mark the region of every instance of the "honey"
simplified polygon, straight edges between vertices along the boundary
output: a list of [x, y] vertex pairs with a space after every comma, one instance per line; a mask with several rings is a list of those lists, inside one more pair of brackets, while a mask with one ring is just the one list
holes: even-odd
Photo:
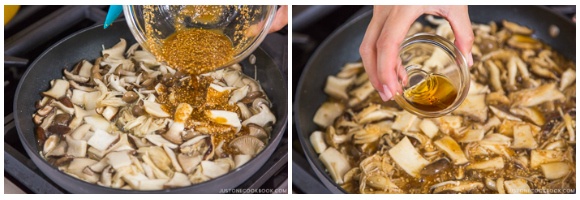
[[160, 57], [170, 66], [188, 74], [195, 75], [212, 71], [226, 64], [233, 59], [234, 53], [233, 45], [230, 39], [225, 35], [217, 31], [213, 31], [197, 28], [192, 28], [188, 29], [180, 29], [166, 39], [163, 43]]
[[411, 105], [419, 109], [426, 111], [439, 111], [444, 109], [452, 105], [457, 96], [457, 89], [453, 85], [449, 79], [444, 76], [436, 74], [432, 74], [428, 76], [421, 82], [404, 91], [404, 96]]

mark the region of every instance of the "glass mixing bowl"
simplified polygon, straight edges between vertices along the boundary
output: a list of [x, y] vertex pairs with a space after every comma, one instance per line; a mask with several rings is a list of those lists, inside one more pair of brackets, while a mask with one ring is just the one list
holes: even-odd
[[[455, 45], [446, 39], [438, 35], [423, 33], [419, 33], [408, 38], [402, 43], [399, 54], [403, 70], [395, 70], [398, 72], [407, 74], [407, 82], [399, 81], [403, 87], [403, 94], [394, 96], [395, 100], [401, 107], [410, 112], [421, 117], [438, 117], [449, 113], [456, 109], [463, 101], [468, 93], [470, 82], [469, 69], [465, 58]], [[427, 110], [423, 107], [420, 107], [413, 103], [407, 92], [420, 84], [424, 84], [434, 75], [439, 75], [446, 78], [456, 91], [456, 98], [450, 98], [448, 102], [449, 106], [436, 110]]]
[[177, 30], [184, 28], [200, 28], [208, 30], [214, 30], [224, 34], [231, 40], [234, 48], [234, 54], [233, 59], [221, 66], [228, 66], [239, 62], [248, 56], [256, 49], [266, 36], [276, 13], [276, 6], [272, 5], [213, 5], [209, 6], [195, 5], [124, 5], [124, 13], [129, 27], [132, 33], [141, 46], [151, 52], [159, 59], [162, 58], [155, 52], [161, 52], [163, 41]]

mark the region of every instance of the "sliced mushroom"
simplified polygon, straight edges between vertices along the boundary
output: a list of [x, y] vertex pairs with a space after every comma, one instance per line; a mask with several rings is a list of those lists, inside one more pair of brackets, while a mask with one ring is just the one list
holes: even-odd
[[530, 163], [531, 168], [535, 168], [540, 167], [540, 165], [547, 163], [564, 161], [563, 160], [565, 159], [564, 154], [564, 152], [556, 150], [531, 150]]
[[263, 127], [267, 126], [267, 125], [276, 123], [276, 118], [272, 112], [271, 112], [269, 107], [265, 104], [261, 104], [259, 107], [259, 113], [243, 121], [241, 125], [246, 126], [251, 123], [256, 124]]
[[170, 117], [169, 113], [166, 112], [162, 109], [160, 104], [154, 102], [148, 101], [144, 100], [146, 101], [143, 101], [143, 105], [146, 112], [155, 117], [163, 118], [168, 117]]
[[97, 129], [92, 136], [87, 142], [88, 145], [97, 149], [97, 150], [104, 151], [119, 138], [119, 134], [111, 134], [99, 129]]
[[467, 163], [468, 161], [464, 153], [461, 148], [454, 139], [448, 136], [447, 136], [435, 141], [433, 144], [443, 151], [453, 162], [453, 164], [458, 165]]
[[551, 180], [558, 179], [563, 177], [567, 175], [571, 172], [571, 169], [568, 163], [562, 162], [555, 162], [551, 163], [543, 164], [540, 166], [545, 178]]
[[328, 76], [324, 90], [325, 93], [335, 98], [340, 99], [347, 100], [348, 98], [347, 89], [354, 83], [355, 79], [355, 77], [353, 76], [349, 78], [340, 78], [332, 76]]
[[[237, 132], [238, 131], [240, 130], [242, 125], [246, 126], [247, 125], [246, 121], [250, 120], [258, 115], [253, 116], [242, 123], [240, 123], [240, 120], [237, 114], [238, 113], [222, 110], [210, 110], [207, 115], [212, 121], [217, 123], [231, 126], [236, 128]], [[267, 120], [263, 118], [258, 118], [260, 119], [252, 119], [257, 121], [260, 120]], [[259, 123], [268, 123], [263, 121]], [[266, 105], [266, 109], [268, 109]]]
[[336, 102], [324, 102], [320, 107], [315, 114], [313, 120], [316, 124], [324, 128], [325, 128], [333, 124], [335, 119], [341, 115], [345, 109], [344, 105], [341, 104]]
[[528, 107], [538, 105], [548, 101], [551, 101], [565, 99], [565, 96], [560, 91], [556, 89], [556, 83], [548, 83], [536, 88], [523, 90], [513, 93], [509, 95], [511, 102], [513, 102], [512, 106], [517, 106]]
[[462, 193], [467, 193], [474, 190], [480, 190], [484, 187], [483, 183], [475, 181], [445, 181], [447, 182], [442, 182], [431, 186], [432, 193], [436, 193], [435, 194], [440, 193], [449, 192], [447, 191]]
[[247, 135], [243, 136], [241, 136], [234, 139], [229, 143], [229, 147], [236, 150], [238, 152], [248, 155], [255, 155], [261, 151], [264, 148], [265, 144], [260, 140], [258, 138]]
[[66, 154], [77, 158], [81, 158], [86, 156], [87, 150], [87, 142], [84, 140], [78, 140], [74, 139], [71, 137], [65, 137], [68, 147], [66, 153]]
[[312, 145], [316, 152], [319, 154], [325, 151], [327, 147], [326, 143], [324, 141], [324, 133], [320, 131], [314, 131], [310, 136], [310, 138], [309, 138]]
[[150, 142], [157, 146], [166, 146], [172, 149], [174, 149], [178, 147], [178, 145], [174, 144], [169, 141], [165, 139], [160, 135], [155, 134], [151, 134], [144, 137]]
[[395, 162], [399, 166], [408, 174], [414, 177], [418, 177], [422, 169], [430, 163], [421, 156], [413, 146], [408, 138], [409, 137], [404, 137], [401, 141], [391, 148], [388, 152], [391, 157]]
[[424, 119], [420, 122], [419, 126], [422, 132], [430, 138], [432, 138], [439, 132], [439, 128], [437, 126], [432, 120], [428, 119]]
[[189, 174], [193, 173], [194, 171], [201, 162], [202, 160], [202, 155], [197, 155], [199, 154], [193, 155], [182, 154], [184, 153], [177, 155], [177, 159], [184, 172], [188, 173]]
[[262, 127], [258, 125], [254, 124], [248, 124], [247, 127], [249, 131], [249, 135], [257, 138], [264, 142], [267, 142], [269, 138], [269, 135], [267, 131]]
[[61, 79], [55, 79], [51, 89], [45, 92], [43, 92], [43, 95], [49, 96], [55, 99], [59, 99], [65, 96], [65, 95], [68, 90], [70, 85], [69, 82]]
[[559, 88], [560, 91], [562, 91], [573, 83], [575, 82], [576, 74], [575, 70], [574, 70], [570, 68], [563, 73], [562, 73], [561, 77], [560, 81], [561, 80]]
[[179, 172], [176, 172], [170, 180], [163, 185], [166, 187], [184, 187], [192, 185], [188, 178], [187, 175], [184, 174]]
[[185, 126], [185, 122], [189, 117], [193, 111], [193, 107], [190, 105], [186, 103], [180, 103], [177, 107], [174, 116], [174, 121], [171, 125], [168, 131], [164, 134], [162, 136], [166, 139], [170, 141], [175, 144], [180, 144], [184, 141], [183, 140], [181, 136], [181, 132], [183, 131]]
[[370, 82], [371, 81], [367, 81], [367, 82], [360, 86], [349, 92], [349, 94], [352, 98], [349, 99], [348, 105], [352, 107], [353, 106], [357, 105], [365, 100], [375, 91]]
[[351, 167], [346, 157], [333, 147], [329, 147], [331, 148], [327, 148], [324, 152], [319, 155], [319, 158], [326, 167], [326, 168], [331, 176], [337, 184], [342, 184], [344, 183], [343, 178], [346, 173]]
[[229, 164], [225, 162], [220, 162], [219, 160], [221, 159], [219, 159], [215, 161], [202, 161], [201, 164], [201, 168], [203, 172], [204, 175], [209, 177], [212, 178], [216, 178], [227, 173], [228, 172], [230, 168], [230, 164]]
[[467, 95], [467, 96], [463, 102], [457, 109], [453, 111], [453, 114], [461, 115], [470, 117], [472, 119], [477, 122], [483, 122], [487, 120], [488, 110], [488, 108], [485, 103], [485, 99], [486, 95], [484, 94], [473, 94], [471, 95]]
[[531, 194], [532, 192], [530, 188], [525, 179], [513, 179], [515, 180], [504, 181], [504, 184], [506, 192], [510, 194]]
[[500, 169], [504, 168], [504, 161], [502, 157], [498, 156], [498, 157], [491, 158], [491, 159], [478, 162], [474, 163], [470, 163], [466, 168], [467, 170], [471, 169], [487, 171], [491, 171]]

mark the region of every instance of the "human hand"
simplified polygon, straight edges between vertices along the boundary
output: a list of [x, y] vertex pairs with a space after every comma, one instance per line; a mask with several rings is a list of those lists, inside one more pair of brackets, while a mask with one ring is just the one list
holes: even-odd
[[473, 59], [471, 54], [471, 50], [474, 38], [468, 13], [467, 6], [374, 6], [372, 19], [368, 26], [362, 43], [359, 50], [366, 71], [373, 86], [379, 93], [383, 101], [391, 100], [396, 95], [402, 94], [402, 87], [398, 80], [405, 84], [407, 80], [406, 73], [399, 73], [398, 78], [395, 70], [405, 70], [401, 67], [398, 67], [401, 63], [399, 56], [399, 49], [411, 25], [417, 18], [423, 14], [430, 14], [440, 16], [449, 21], [455, 36], [455, 44], [466, 58], [470, 67], [473, 63]]
[[281, 29], [288, 24], [288, 7], [287, 5], [283, 5], [278, 9], [273, 21], [273, 22], [270, 28], [269, 33], [272, 33], [277, 31]]

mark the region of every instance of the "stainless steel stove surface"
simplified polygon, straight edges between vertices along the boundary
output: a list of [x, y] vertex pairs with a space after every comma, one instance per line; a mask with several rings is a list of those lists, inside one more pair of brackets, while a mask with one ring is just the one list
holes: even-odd
[[[4, 101], [4, 159], [5, 193], [67, 193], [67, 191], [55, 184], [43, 174], [32, 162], [26, 153], [20, 141], [15, 127], [13, 115], [13, 103], [18, 83], [29, 64], [46, 49], [63, 38], [75, 32], [87, 27], [103, 23], [109, 6], [98, 5], [100, 6], [22, 6], [19, 11], [5, 27], [4, 49], [5, 53], [4, 66], [4, 82], [5, 86]], [[288, 139], [286, 132], [281, 142], [268, 161], [252, 177], [230, 192], [235, 193], [287, 193], [288, 185]], [[287, 28], [278, 32], [268, 35], [261, 46], [274, 60], [287, 80], [287, 59], [288, 43]]]
[[[299, 79], [306, 64], [311, 56], [319, 45], [335, 30], [350, 20], [372, 9], [372, 6], [293, 6], [292, 19], [293, 17], [292, 49], [293, 53], [292, 58], [292, 65], [293, 75], [292, 82], [293, 94], [295, 94]], [[330, 192], [320, 181], [312, 169], [305, 156], [296, 131], [296, 124], [292, 123], [293, 128], [292, 151], [292, 175], [293, 193], [310, 193], [321, 194]], [[569, 18], [574, 17], [576, 12], [575, 6], [548, 6], [553, 10]], [[294, 98], [292, 104], [294, 106]]]

